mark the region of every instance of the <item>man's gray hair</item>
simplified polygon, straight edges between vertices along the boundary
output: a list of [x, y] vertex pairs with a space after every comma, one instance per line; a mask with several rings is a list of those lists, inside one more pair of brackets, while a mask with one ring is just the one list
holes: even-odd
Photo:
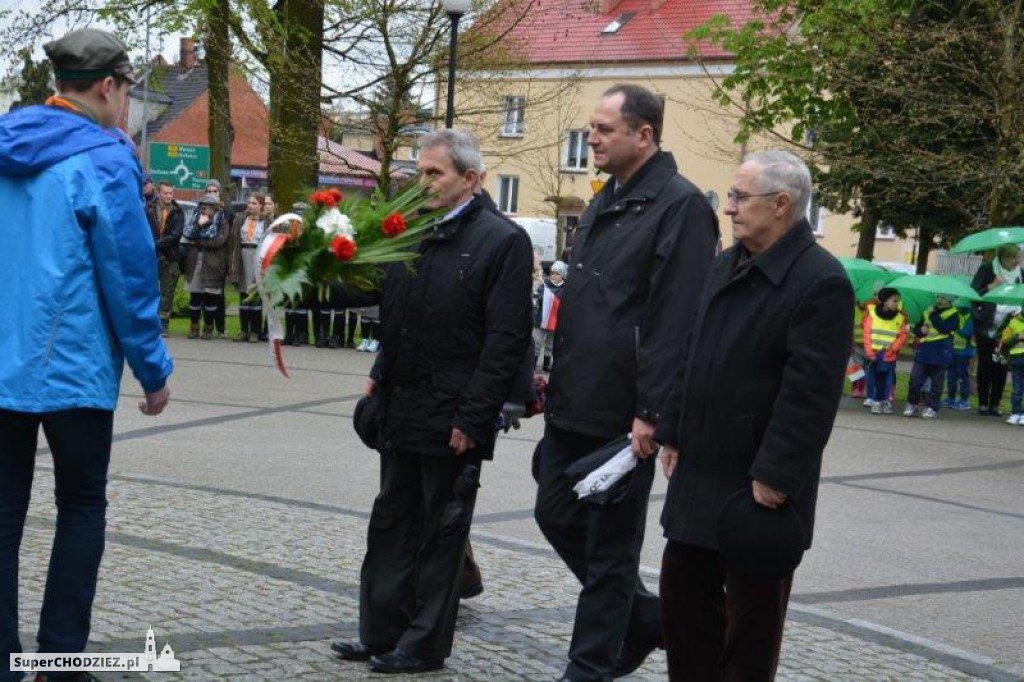
[[442, 129], [424, 135], [420, 140], [420, 150], [438, 147], [445, 147], [452, 162], [458, 172], [464, 174], [471, 169], [475, 170], [479, 173], [483, 173], [484, 165], [477, 138], [473, 133], [462, 129]]
[[786, 192], [791, 196], [793, 206], [791, 215], [794, 221], [806, 215], [810, 201], [812, 185], [810, 172], [805, 162], [794, 154], [786, 151], [775, 150], [751, 153], [745, 157], [744, 162], [753, 161], [763, 169], [761, 174], [762, 192]]

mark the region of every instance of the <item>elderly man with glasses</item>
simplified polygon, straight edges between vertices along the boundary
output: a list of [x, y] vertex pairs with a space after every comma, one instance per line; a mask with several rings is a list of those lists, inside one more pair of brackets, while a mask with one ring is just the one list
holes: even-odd
[[760, 575], [761, 567], [737, 565], [720, 552], [719, 519], [724, 503], [736, 494], [751, 496], [753, 510], [791, 505], [802, 526], [802, 537], [795, 538], [796, 551], [810, 546], [822, 456], [838, 407], [852, 334], [854, 294], [839, 262], [818, 245], [805, 216], [812, 186], [806, 164], [788, 152], [753, 153], [736, 171], [725, 211], [731, 218], [736, 244], [716, 258], [701, 298], [680, 373], [655, 437], [664, 444], [663, 465], [669, 481], [662, 520], [667, 541], [661, 573], [662, 620], [671, 679], [768, 681], [775, 675], [793, 572], [787, 565], [781, 577]]

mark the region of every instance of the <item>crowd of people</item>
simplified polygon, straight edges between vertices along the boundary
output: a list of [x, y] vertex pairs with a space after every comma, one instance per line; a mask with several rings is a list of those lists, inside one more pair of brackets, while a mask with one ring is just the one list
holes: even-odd
[[[980, 415], [1002, 417], [1001, 405], [1008, 374], [1012, 375], [1011, 413], [1005, 422], [1011, 425], [1024, 425], [1024, 313], [1019, 306], [982, 302], [956, 304], [956, 295], [940, 293], [918, 319], [912, 321], [905, 311], [899, 290], [884, 287], [870, 300], [861, 305], [855, 315], [853, 358], [863, 363], [865, 377], [854, 384], [853, 395], [864, 398], [864, 405], [874, 414], [893, 415], [897, 359], [908, 345], [913, 347], [913, 360], [903, 417], [938, 418], [941, 408], [966, 411], [971, 409], [971, 371], [976, 359], [977, 393], [977, 410]], [[1019, 245], [1006, 244], [985, 256], [970, 285], [980, 296], [1004, 284], [1024, 282]]]
[[[268, 337], [266, 317], [256, 289], [257, 247], [277, 215], [277, 204], [270, 194], [258, 192], [250, 193], [243, 212], [232, 215], [230, 206], [221, 199], [221, 184], [213, 178], [209, 181], [195, 213], [187, 223], [185, 212], [176, 200], [173, 185], [164, 179], [155, 184], [148, 176], [144, 180], [143, 196], [146, 200], [146, 212], [156, 247], [160, 293], [160, 317], [163, 336], [168, 336], [174, 296], [182, 275], [189, 298], [190, 329], [186, 338], [207, 340], [226, 337], [226, 292], [229, 285], [236, 287], [239, 295], [238, 315], [240, 331], [234, 340], [238, 342], [266, 341]], [[311, 300], [285, 308], [285, 345], [301, 346], [313, 343], [317, 348], [349, 348], [367, 352], [379, 351], [379, 312], [375, 305], [365, 305], [367, 297], [359, 292], [337, 286], [322, 300]]]
[[[370, 516], [360, 581], [358, 638], [330, 645], [337, 655], [383, 673], [416, 673], [442, 668], [452, 651], [464, 574], [472, 562], [468, 539], [484, 463], [494, 455], [498, 420], [510, 404], [530, 401], [546, 420], [530, 466], [537, 486], [534, 516], [542, 533], [580, 585], [562, 681], [603, 682], [632, 673], [656, 647], [666, 649], [670, 679], [772, 680], [776, 672], [794, 570], [812, 540], [822, 457], [838, 407], [852, 338], [853, 290], [839, 262], [818, 245], [805, 217], [811, 196], [811, 174], [802, 159], [782, 151], [749, 153], [733, 174], [725, 209], [736, 244], [718, 255], [719, 221], [703, 192], [681, 174], [672, 155], [662, 150], [663, 102], [646, 88], [621, 83], [602, 93], [590, 118], [588, 141], [595, 165], [611, 178], [584, 211], [570, 257], [539, 278], [528, 235], [496, 209], [481, 187], [484, 171], [478, 141], [468, 130], [439, 130], [421, 137], [418, 169], [429, 194], [426, 209], [442, 214], [418, 249], [415, 270], [396, 263], [386, 268], [373, 340], [380, 343], [353, 421], [361, 440], [379, 452], [380, 485]], [[185, 224], [164, 185], [148, 211], [140, 197], [144, 174], [131, 143], [118, 128], [134, 75], [124, 44], [107, 32], [82, 28], [44, 46], [56, 72], [57, 96], [0, 118], [0, 178], [0, 200], [9, 212], [0, 225], [12, 267], [0, 269], [0, 326], [17, 332], [0, 335], [0, 654], [19, 654], [18, 559], [30, 499], [39, 430], [44, 430], [54, 462], [57, 524], [37, 636], [39, 654], [85, 651], [103, 548], [113, 416], [125, 361], [144, 390], [141, 412], [158, 416], [167, 404], [172, 363], [165, 344], [168, 285], [182, 275], [189, 293], [190, 337], [208, 340], [224, 332], [224, 289], [232, 277], [244, 293], [252, 291], [253, 245], [274, 214], [269, 198], [256, 196], [234, 217], [211, 181], [194, 219]], [[635, 467], [614, 497], [598, 503], [580, 498], [571, 487], [579, 463], [619, 442]], [[669, 481], [661, 521], [666, 540], [658, 596], [647, 589], [638, 572], [657, 460]], [[883, 371], [894, 330], [891, 297], [871, 315], [870, 345]], [[311, 310], [324, 338], [323, 311], [338, 304], [328, 297], [289, 311], [306, 331]], [[260, 309], [245, 297], [240, 342], [264, 333]], [[953, 316], [938, 304], [917, 331], [928, 344]], [[542, 407], [533, 372], [538, 362], [551, 370]], [[934, 356], [922, 356], [917, 385], [938, 376]], [[1024, 335], [1024, 316], [1017, 315], [1005, 329]], [[1000, 262], [989, 283], [1012, 276]], [[0, 671], [0, 679], [20, 680], [20, 670]], [[51, 677], [90, 679], [71, 670]]]

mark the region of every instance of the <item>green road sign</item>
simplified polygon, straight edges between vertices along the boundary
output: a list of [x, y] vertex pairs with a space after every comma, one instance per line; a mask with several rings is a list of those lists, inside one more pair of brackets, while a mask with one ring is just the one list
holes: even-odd
[[204, 190], [209, 179], [210, 156], [209, 147], [178, 144], [150, 143], [149, 148], [149, 159], [150, 173], [154, 181], [166, 180], [172, 183], [176, 189]]

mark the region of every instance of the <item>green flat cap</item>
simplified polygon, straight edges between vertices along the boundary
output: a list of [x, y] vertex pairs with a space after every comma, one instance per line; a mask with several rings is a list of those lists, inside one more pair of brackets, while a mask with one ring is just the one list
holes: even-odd
[[60, 80], [95, 80], [116, 75], [126, 79], [134, 85], [135, 79], [125, 45], [112, 34], [92, 28], [85, 28], [70, 33], [59, 39], [44, 45], [44, 50], [54, 67], [55, 79]]

